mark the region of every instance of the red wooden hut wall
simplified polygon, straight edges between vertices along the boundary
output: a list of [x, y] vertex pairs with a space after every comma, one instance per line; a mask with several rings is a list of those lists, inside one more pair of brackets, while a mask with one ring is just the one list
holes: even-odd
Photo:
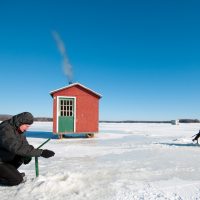
[[100, 95], [87, 88], [80, 84], [73, 84], [61, 89], [57, 90], [50, 93], [52, 95], [53, 99], [53, 131], [54, 133], [58, 133], [57, 129], [58, 123], [57, 123], [58, 118], [57, 113], [58, 115], [57, 108], [58, 110], [57, 103], [58, 97], [73, 97], [76, 99], [75, 102], [75, 128], [74, 132], [77, 133], [93, 133], [98, 132], [99, 116], [99, 100], [101, 97]]

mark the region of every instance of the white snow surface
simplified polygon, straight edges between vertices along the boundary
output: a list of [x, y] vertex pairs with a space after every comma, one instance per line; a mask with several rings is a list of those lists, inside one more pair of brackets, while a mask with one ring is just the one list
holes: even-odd
[[192, 142], [192, 136], [199, 131], [200, 124], [187, 124], [173, 125], [169, 124], [121, 123], [100, 123], [100, 132], [93, 138], [68, 138], [59, 140], [52, 136], [52, 122], [35, 122], [27, 133], [27, 138], [29, 143], [37, 147], [49, 137], [53, 137], [43, 148], [55, 151], [55, 156], [48, 159], [39, 157], [39, 177], [35, 178], [35, 164], [33, 159], [30, 164], [21, 166], [18, 171], [26, 173], [26, 182], [16, 186], [10, 187], [0, 186], [0, 200], [20, 200], [24, 199], [33, 200], [87, 200], [172, 200], [200, 200], [200, 147]]

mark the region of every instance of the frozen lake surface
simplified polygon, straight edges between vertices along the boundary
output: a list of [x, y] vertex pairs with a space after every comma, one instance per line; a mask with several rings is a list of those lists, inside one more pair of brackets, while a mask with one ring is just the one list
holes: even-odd
[[[43, 147], [55, 151], [55, 157], [47, 159], [39, 158], [40, 177], [35, 178], [35, 169], [34, 160], [28, 165], [21, 166], [20, 170], [25, 172], [27, 177], [27, 181], [19, 186], [9, 187], [0, 187], [0, 200], [23, 199], [36, 200], [64, 199], [71, 200], [151, 200], [155, 199], [166, 200], [195, 200], [200, 199], [200, 147], [192, 142], [192, 136], [199, 131], [200, 124], [187, 124], [173, 125], [169, 124], [111, 123], [100, 123], [100, 131], [95, 138], [71, 138], [59, 140], [53, 139]], [[52, 123], [48, 122], [35, 122], [30, 129], [27, 135], [29, 143], [37, 147], [49, 137], [51, 137]]]

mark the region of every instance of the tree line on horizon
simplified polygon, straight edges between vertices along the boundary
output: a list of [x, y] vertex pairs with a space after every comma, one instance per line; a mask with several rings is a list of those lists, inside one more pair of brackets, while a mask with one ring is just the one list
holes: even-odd
[[[50, 117], [34, 117], [34, 121], [38, 121], [43, 122], [53, 121], [54, 120]], [[4, 114], [0, 114], [0, 121], [2, 121], [10, 119], [13, 115]]]
[[[172, 121], [173, 120], [163, 121], [162, 119], [162, 121], [142, 120], [101, 120], [98, 122], [103, 123], [171, 123]], [[53, 120], [53, 118], [49, 117], [34, 117], [34, 121], [45, 122], [52, 122]], [[200, 123], [200, 120], [198, 119], [178, 119], [179, 123]], [[0, 114], [0, 121], [3, 121], [11, 118], [13, 115], [4, 114]]]

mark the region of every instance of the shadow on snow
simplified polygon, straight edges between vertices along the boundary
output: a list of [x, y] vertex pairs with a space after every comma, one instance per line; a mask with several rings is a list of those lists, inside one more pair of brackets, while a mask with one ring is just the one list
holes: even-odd
[[199, 144], [191, 143], [184, 144], [178, 143], [157, 143], [155, 144], [160, 144], [169, 146], [173, 146], [184, 147], [200, 147], [200, 145]]
[[37, 131], [27, 131], [25, 135], [27, 136], [25, 137], [32, 138], [42, 138], [46, 139], [50, 138], [52, 139], [56, 139], [59, 137], [57, 136], [51, 132], [47, 132]]
[[[54, 139], [58, 139], [58, 135], [54, 134], [51, 132], [34, 131], [27, 131], [25, 135], [27, 136], [25, 137], [32, 138], [40, 138], [47, 139], [49, 138]], [[67, 134], [63, 135], [63, 138], [86, 138], [86, 135], [84, 134]]]

